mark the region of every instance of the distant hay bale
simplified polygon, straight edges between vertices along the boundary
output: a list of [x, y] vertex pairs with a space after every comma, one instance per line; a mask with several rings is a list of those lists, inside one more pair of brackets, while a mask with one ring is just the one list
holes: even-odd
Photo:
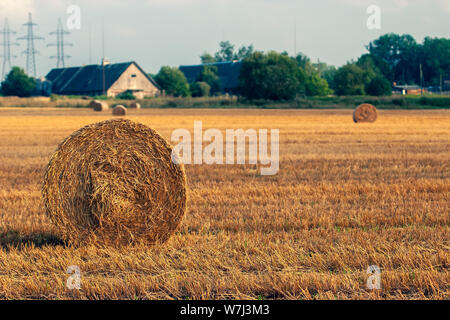
[[113, 115], [116, 116], [125, 116], [127, 114], [127, 110], [125, 106], [121, 105], [118, 105], [114, 107], [113, 111]]
[[109, 107], [107, 103], [102, 101], [97, 100], [93, 100], [89, 105], [89, 107], [93, 109], [94, 111], [99, 112], [105, 111], [109, 109]]
[[144, 125], [127, 120], [121, 119], [102, 122], [87, 126], [75, 132], [61, 143], [47, 166], [42, 191], [46, 213], [59, 229], [63, 238], [73, 244], [92, 243], [121, 245], [134, 244], [152, 244], [166, 242], [179, 226], [185, 214], [187, 202], [185, 170], [183, 164], [175, 164], [172, 160], [172, 148], [168, 142], [152, 129]]
[[362, 104], [354, 111], [353, 116], [353, 121], [356, 123], [360, 123], [365, 122], [372, 123], [376, 121], [378, 115], [377, 110], [373, 105], [369, 104]]
[[132, 102], [129, 106], [129, 109], [141, 109], [141, 105], [140, 104], [136, 102]]

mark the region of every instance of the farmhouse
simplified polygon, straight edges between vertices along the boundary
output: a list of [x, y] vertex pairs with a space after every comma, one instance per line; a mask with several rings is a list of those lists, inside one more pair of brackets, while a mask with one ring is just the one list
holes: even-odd
[[135, 62], [130, 62], [114, 64], [110, 64], [106, 61], [101, 65], [93, 65], [54, 69], [49, 72], [45, 78], [51, 85], [51, 93], [63, 95], [80, 95], [93, 96], [105, 94], [112, 97], [125, 93], [132, 93], [137, 99], [142, 99], [147, 96], [152, 97], [160, 95], [161, 90], [155, 81]]
[[239, 85], [239, 79], [240, 73], [242, 66], [242, 62], [238, 61], [232, 61], [228, 62], [222, 62], [205, 64], [185, 66], [180, 66], [179, 68], [184, 74], [189, 84], [196, 82], [200, 74], [205, 66], [213, 66], [217, 68], [218, 72], [218, 76], [220, 80], [221, 89], [223, 93], [227, 93], [234, 94]]

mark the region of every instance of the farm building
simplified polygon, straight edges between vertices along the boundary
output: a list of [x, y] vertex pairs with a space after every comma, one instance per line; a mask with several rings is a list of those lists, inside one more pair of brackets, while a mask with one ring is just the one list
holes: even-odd
[[205, 66], [213, 66], [217, 67], [218, 72], [218, 76], [220, 80], [221, 89], [223, 93], [227, 93], [234, 94], [239, 85], [239, 78], [242, 65], [242, 62], [238, 61], [232, 61], [230, 62], [222, 62], [206, 64], [195, 65], [185, 66], [180, 66], [179, 68], [184, 74], [189, 84], [196, 82], [200, 74]]
[[[51, 83], [51, 92], [55, 94], [66, 95], [80, 95], [93, 96], [107, 94], [105, 95], [113, 97], [125, 93], [130, 93], [139, 99], [149, 96], [151, 97], [159, 95], [161, 91], [156, 82], [135, 62], [130, 62], [114, 64], [109, 64], [106, 62], [102, 65], [91, 65], [78, 67], [60, 68], [51, 70], [47, 75], [45, 79]], [[104, 70], [104, 79], [103, 76], [103, 68]], [[103, 87], [103, 79], [105, 80]]]
[[[420, 86], [414, 85], [394, 85], [393, 89], [393, 93], [405, 95], [407, 94], [414, 95], [419, 95], [422, 93], [422, 89]], [[425, 93], [425, 88], [424, 91]]]

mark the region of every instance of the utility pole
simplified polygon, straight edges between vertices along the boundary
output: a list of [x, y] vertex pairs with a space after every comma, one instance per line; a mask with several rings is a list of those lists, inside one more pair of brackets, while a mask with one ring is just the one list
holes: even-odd
[[103, 91], [103, 95], [106, 95], [106, 84], [105, 65], [105, 43], [104, 24], [104, 19], [103, 17], [102, 24], [102, 56], [103, 54], [102, 63], [102, 79]]
[[441, 69], [440, 76], [440, 93], [442, 96], [443, 92], [443, 76], [442, 71]]
[[56, 35], [57, 41], [56, 43], [50, 44], [46, 47], [55, 46], [57, 47], [57, 56], [53, 56], [49, 57], [52, 59], [56, 58], [57, 60], [57, 68], [61, 68], [59, 67], [65, 68], [65, 58], [70, 58], [70, 56], [66, 55], [65, 56], [64, 47], [67, 46], [74, 46], [70, 43], [66, 43], [64, 40], [64, 35], [70, 34], [70, 32], [64, 30], [62, 24], [61, 19], [58, 19], [58, 23], [57, 30], [48, 34], [52, 35]]
[[34, 40], [44, 40], [43, 37], [34, 36], [34, 32], [33, 28], [38, 25], [32, 22], [32, 15], [30, 12], [28, 22], [22, 25], [27, 26], [27, 36], [19, 37], [17, 40], [27, 40], [27, 49], [23, 53], [27, 55], [26, 67], [26, 71], [28, 75], [32, 75], [36, 78], [36, 64], [35, 55], [39, 53], [35, 48], [34, 44]]
[[3, 59], [2, 74], [0, 80], [4, 80], [7, 70], [11, 69], [12, 66], [11, 61], [11, 57], [15, 57], [17, 56], [11, 54], [11, 46], [19, 46], [19, 44], [11, 41], [11, 35], [13, 35], [17, 33], [9, 28], [8, 19], [5, 19], [4, 29], [0, 31], [3, 35], [3, 41], [0, 45], [3, 46], [3, 56], [2, 54]]

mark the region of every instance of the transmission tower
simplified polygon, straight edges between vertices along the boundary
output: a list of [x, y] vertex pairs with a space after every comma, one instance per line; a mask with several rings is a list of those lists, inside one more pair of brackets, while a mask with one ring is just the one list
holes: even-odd
[[52, 56], [49, 58], [55, 59], [56, 57], [57, 61], [57, 68], [61, 68], [60, 67], [64, 68], [65, 66], [65, 58], [69, 58], [72, 56], [65, 55], [64, 48], [66, 46], [74, 46], [70, 43], [66, 43], [64, 40], [64, 35], [70, 34], [70, 32], [64, 30], [62, 23], [60, 18], [58, 21], [58, 26], [56, 31], [50, 33], [50, 35], [56, 35], [57, 41], [56, 43], [50, 44], [47, 46], [56, 46], [57, 48], [57, 56]]
[[4, 80], [7, 70], [11, 69], [12, 66], [11, 61], [11, 57], [15, 58], [16, 56], [11, 54], [11, 46], [18, 46], [19, 44], [11, 41], [11, 36], [17, 33], [9, 28], [8, 19], [5, 19], [4, 29], [0, 31], [3, 35], [3, 41], [0, 45], [3, 46], [3, 56], [2, 54], [3, 59], [2, 74], [0, 80]]
[[27, 36], [21, 37], [17, 40], [27, 40], [27, 49], [23, 53], [27, 55], [26, 67], [26, 71], [28, 75], [32, 75], [36, 78], [36, 64], [35, 55], [39, 53], [35, 48], [34, 44], [34, 40], [44, 40], [44, 37], [35, 36], [33, 28], [38, 25], [32, 22], [32, 16], [29, 12], [29, 18], [28, 22], [22, 25], [27, 26]]

